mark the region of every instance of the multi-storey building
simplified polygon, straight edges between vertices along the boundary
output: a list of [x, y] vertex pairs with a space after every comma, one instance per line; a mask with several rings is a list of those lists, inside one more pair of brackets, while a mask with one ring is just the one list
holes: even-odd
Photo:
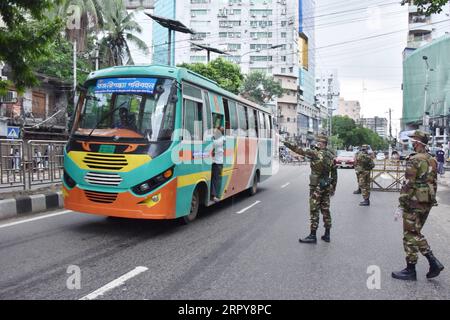
[[298, 90], [297, 77], [293, 76], [283, 75], [274, 75], [275, 80], [279, 81], [284, 91], [284, 95], [277, 99], [277, 109], [278, 129], [281, 135], [287, 140], [294, 141], [298, 135], [297, 121], [298, 97]]
[[437, 14], [433, 14], [428, 17], [418, 11], [417, 5], [414, 4], [414, 0], [405, 1], [403, 2], [408, 3], [408, 18], [409, 16], [408, 33], [407, 46], [404, 52], [404, 56], [406, 56], [412, 51], [450, 32], [450, 27], [448, 22], [450, 11], [450, 1], [442, 7], [441, 13]]
[[358, 124], [373, 131], [378, 134], [381, 138], [388, 138], [388, 120], [385, 118], [376, 117], [372, 118], [363, 118], [359, 119]]
[[[227, 55], [211, 53], [211, 60], [221, 56], [226, 59], [240, 65], [242, 72], [260, 71], [281, 77], [283, 82], [292, 81], [291, 85], [295, 84], [295, 88], [290, 91], [292, 96], [279, 99], [282, 107], [277, 109], [285, 117], [278, 123], [284, 123], [289, 117], [289, 125], [285, 125], [290, 137], [301, 135], [302, 142], [307, 143], [318, 130], [309, 131], [315, 122], [320, 123], [320, 111], [316, 111], [315, 96], [314, 21], [315, 0], [301, 0], [295, 1], [276, 0], [156, 0], [154, 14], [177, 20], [194, 30], [195, 34], [176, 33], [172, 38], [172, 62], [176, 64], [184, 63], [207, 62], [207, 51], [199, 51], [195, 44], [212, 47], [227, 52]], [[154, 23], [153, 28], [153, 63], [167, 64], [168, 31]], [[297, 123], [298, 115], [293, 115], [294, 110], [307, 118], [308, 127], [303, 127]], [[288, 109], [284, 103], [286, 99], [290, 101]], [[291, 104], [293, 99], [297, 105], [295, 109]], [[289, 110], [285, 115], [283, 110]]]
[[361, 106], [359, 101], [353, 100], [346, 100], [343, 98], [339, 98], [339, 102], [337, 110], [337, 115], [343, 116], [347, 116], [352, 119], [356, 122], [358, 122], [361, 116]]
[[316, 102], [321, 109], [322, 124], [328, 121], [332, 114], [335, 114], [339, 107], [340, 84], [338, 79], [337, 70], [335, 70], [328, 72], [323, 72], [317, 76], [315, 82]]
[[125, 0], [125, 4], [127, 9], [136, 9], [138, 8], [151, 9], [155, 6], [154, 5], [155, 0]]

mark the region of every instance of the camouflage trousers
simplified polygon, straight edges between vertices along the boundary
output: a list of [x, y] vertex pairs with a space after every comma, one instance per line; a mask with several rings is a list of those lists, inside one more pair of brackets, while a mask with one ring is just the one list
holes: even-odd
[[361, 190], [362, 195], [365, 200], [369, 199], [370, 197], [370, 171], [363, 171], [358, 174], [358, 183]]
[[406, 261], [412, 264], [416, 264], [418, 259], [418, 251], [424, 255], [428, 254], [431, 250], [426, 239], [421, 233], [421, 231], [428, 217], [431, 207], [428, 206], [423, 208], [416, 208], [408, 210], [403, 213], [403, 229], [404, 233], [403, 242], [404, 248], [406, 255]]
[[319, 187], [314, 187], [310, 186], [310, 210], [311, 230], [317, 230], [319, 225], [320, 216], [320, 212], [322, 212], [324, 225], [325, 228], [331, 228], [332, 224], [330, 209], [330, 187], [323, 189]]

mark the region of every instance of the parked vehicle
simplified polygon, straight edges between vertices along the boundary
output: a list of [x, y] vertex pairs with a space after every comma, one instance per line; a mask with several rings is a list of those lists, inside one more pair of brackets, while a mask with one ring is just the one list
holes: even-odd
[[356, 159], [355, 156], [355, 152], [349, 151], [339, 151], [337, 156], [335, 159], [335, 164], [336, 164], [338, 168], [354, 168]]
[[381, 161], [386, 159], [386, 157], [384, 153], [382, 152], [378, 152], [376, 155], [376, 159]]

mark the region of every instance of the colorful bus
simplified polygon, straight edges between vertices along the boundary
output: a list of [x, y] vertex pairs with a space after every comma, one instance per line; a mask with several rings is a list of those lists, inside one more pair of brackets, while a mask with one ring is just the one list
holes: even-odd
[[187, 224], [197, 217], [199, 206], [209, 206], [215, 204], [210, 199], [213, 136], [212, 129], [221, 126], [225, 129], [224, 161], [219, 199], [223, 200], [245, 190], [251, 195], [256, 194], [258, 184], [272, 175], [274, 148], [273, 118], [269, 110], [220, 88], [217, 83], [184, 68], [151, 65], [147, 66], [124, 66], [108, 68], [91, 73], [86, 81], [72, 120], [71, 135], [65, 150], [64, 161], [63, 193], [65, 208], [79, 212], [108, 216], [144, 219], [179, 219]]

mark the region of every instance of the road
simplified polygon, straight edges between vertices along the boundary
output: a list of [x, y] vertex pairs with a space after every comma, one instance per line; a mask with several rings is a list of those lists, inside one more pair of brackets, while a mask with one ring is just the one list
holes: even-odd
[[[351, 194], [356, 185], [354, 170], [340, 169], [338, 188], [331, 204], [333, 223], [331, 244], [319, 240], [316, 245], [299, 244], [298, 239], [309, 234], [308, 189], [309, 168], [305, 166], [283, 166], [277, 175], [261, 185], [258, 194], [252, 197], [241, 195], [207, 209], [198, 220], [185, 227], [171, 221], [145, 221], [114, 219], [64, 211], [44, 213], [39, 220], [19, 220], [1, 221], [0, 229], [0, 299], [275, 299], [450, 299], [450, 265], [449, 244], [450, 240], [449, 189], [439, 190], [439, 198], [447, 202], [433, 209], [424, 231], [436, 255], [447, 268], [438, 278], [431, 280], [424, 278], [428, 268], [425, 258], [419, 258], [417, 282], [404, 282], [390, 278], [390, 272], [404, 267], [401, 222], [393, 222], [398, 193], [372, 193], [371, 207], [359, 207], [360, 196]], [[377, 266], [381, 272], [380, 289], [367, 289], [368, 266]], [[78, 266], [81, 271], [81, 289], [68, 289], [67, 283], [72, 274], [67, 272], [70, 265]], [[323, 230], [321, 221], [320, 237]]]

